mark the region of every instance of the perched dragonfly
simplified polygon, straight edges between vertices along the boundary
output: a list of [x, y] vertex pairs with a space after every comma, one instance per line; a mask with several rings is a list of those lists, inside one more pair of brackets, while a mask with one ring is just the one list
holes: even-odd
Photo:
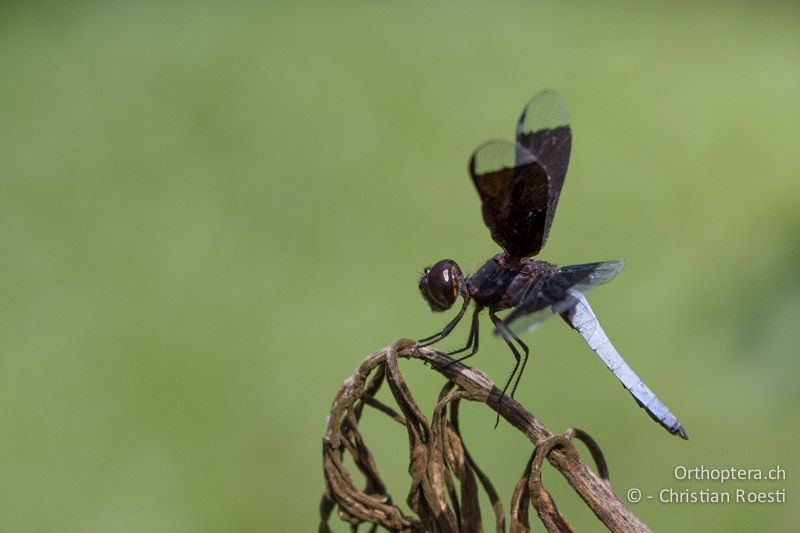
[[[455, 318], [439, 332], [419, 341], [422, 347], [441, 341], [450, 334], [465, 314], [471, 301], [475, 303], [469, 335], [465, 346], [446, 355], [466, 353], [455, 361], [461, 361], [476, 354], [479, 344], [479, 313], [486, 308], [496, 331], [510, 348], [516, 360], [513, 372], [504, 386], [501, 399], [512, 382], [511, 393], [513, 397], [528, 358], [529, 349], [519, 338], [520, 334], [534, 329], [549, 317], [558, 314], [581, 335], [638, 403], [653, 419], [673, 434], [688, 440], [687, 433], [675, 417], [625, 362], [609, 340], [585, 297], [589, 290], [612, 279], [623, 267], [623, 261], [610, 261], [560, 267], [532, 258], [540, 252], [547, 239], [567, 170], [571, 146], [571, 132], [566, 106], [556, 91], [546, 90], [535, 95], [524, 109], [518, 122], [515, 143], [499, 140], [488, 141], [475, 150], [469, 162], [469, 171], [482, 203], [482, 215], [494, 241], [503, 249], [471, 276], [465, 276], [455, 261], [445, 259], [426, 269], [419, 283], [420, 291], [434, 312], [447, 311], [461, 296], [463, 303]], [[510, 309], [509, 314], [501, 318], [496, 313]]]

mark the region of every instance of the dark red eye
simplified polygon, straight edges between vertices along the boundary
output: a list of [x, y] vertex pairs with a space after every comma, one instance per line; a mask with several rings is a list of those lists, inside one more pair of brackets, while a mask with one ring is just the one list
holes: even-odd
[[433, 311], [444, 311], [450, 308], [458, 297], [459, 291], [460, 277], [461, 273], [456, 263], [451, 260], [443, 260], [436, 263], [432, 268], [426, 268], [423, 276], [420, 280], [419, 287], [421, 292]]

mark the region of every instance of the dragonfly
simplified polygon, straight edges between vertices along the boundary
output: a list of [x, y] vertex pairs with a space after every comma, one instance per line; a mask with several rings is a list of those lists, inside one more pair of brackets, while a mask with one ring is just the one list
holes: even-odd
[[[623, 261], [607, 261], [559, 267], [546, 261], [535, 259], [546, 243], [568, 167], [572, 138], [567, 107], [557, 92], [548, 89], [534, 95], [524, 109], [517, 123], [515, 142], [491, 140], [479, 146], [469, 160], [468, 170], [481, 201], [483, 220], [492, 238], [503, 251], [490, 258], [472, 276], [465, 276], [454, 259], [444, 259], [424, 269], [418, 288], [434, 313], [450, 310], [459, 298], [463, 300], [457, 315], [440, 331], [417, 342], [419, 346], [430, 346], [446, 338], [464, 317], [470, 304], [474, 303], [470, 329], [465, 346], [445, 355], [459, 357], [452, 362], [461, 362], [477, 353], [479, 345], [479, 314], [486, 309], [497, 334], [505, 341], [515, 358], [515, 366], [501, 393], [501, 402], [511, 384], [510, 398], [514, 396], [531, 351], [519, 336], [535, 329], [550, 317], [558, 315], [581, 336], [649, 416], [671, 433], [688, 440], [688, 434], [677, 419], [623, 359], [609, 339], [586, 298], [588, 291], [613, 279], [623, 267]], [[509, 311], [503, 318], [497, 314], [504, 311]]]

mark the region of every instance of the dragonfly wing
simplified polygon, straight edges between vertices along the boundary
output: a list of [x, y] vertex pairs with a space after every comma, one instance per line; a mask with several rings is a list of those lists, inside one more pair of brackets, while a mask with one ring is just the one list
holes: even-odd
[[547, 239], [567, 170], [571, 148], [571, 133], [567, 108], [560, 96], [554, 90], [546, 90], [537, 94], [528, 102], [517, 123], [516, 142], [490, 141], [478, 147], [470, 158], [469, 171], [481, 199], [484, 222], [489, 227], [493, 239], [511, 256], [520, 258], [533, 256], [539, 253]]
[[526, 257], [537, 254], [543, 245], [548, 205], [548, 175], [543, 166], [522, 147], [506, 141], [494, 140], [477, 147], [470, 160], [469, 171], [482, 203], [482, 215], [494, 241], [513, 257]]
[[623, 261], [617, 260], [561, 267], [553, 276], [533, 283], [527, 290], [511, 313], [505, 317], [504, 321], [515, 334], [522, 334], [536, 329], [545, 321], [556, 314], [562, 314], [575, 305], [577, 301], [569, 290], [573, 289], [584, 294], [611, 280], [620, 272], [624, 265]]
[[547, 197], [547, 205], [542, 236], [542, 247], [546, 241], [553, 219], [566, 174], [570, 156], [572, 139], [568, 110], [565, 103], [556, 91], [549, 89], [540, 92], [533, 96], [521, 114], [517, 127], [517, 144], [524, 149], [524, 153], [531, 153], [545, 168], [548, 178]]

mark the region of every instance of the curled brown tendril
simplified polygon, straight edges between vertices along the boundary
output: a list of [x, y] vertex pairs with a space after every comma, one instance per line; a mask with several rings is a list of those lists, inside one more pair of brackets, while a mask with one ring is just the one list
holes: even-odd
[[[501, 392], [482, 371], [460, 364], [450, 364], [452, 360], [435, 350], [418, 347], [413, 340], [401, 339], [391, 345], [369, 355], [343, 384], [334, 399], [323, 440], [323, 464], [326, 487], [320, 505], [320, 532], [330, 531], [328, 523], [333, 510], [355, 530], [363, 523], [373, 532], [378, 526], [393, 531], [483, 531], [478, 494], [481, 486], [491, 503], [496, 531], [505, 531], [505, 516], [502, 503], [488, 477], [477, 465], [465, 446], [459, 427], [459, 405], [462, 400], [485, 403], [528, 438], [536, 447], [511, 498], [510, 530], [514, 532], [530, 531], [528, 509], [531, 504], [548, 531], [573, 531], [542, 484], [541, 469], [545, 458], [558, 470], [604, 525], [613, 531], [650, 531], [647, 527], [617, 499], [610, 488], [606, 463], [596, 442], [582, 430], [570, 429], [562, 436], [554, 435], [516, 401], [506, 396], [501, 398]], [[407, 516], [394, 503], [378, 472], [376, 463], [362, 436], [359, 425], [363, 411], [367, 405], [407, 428], [410, 484], [406, 500], [415, 516]], [[424, 361], [448, 379], [441, 390], [430, 421], [418, 406], [398, 367], [398, 357]], [[596, 464], [599, 475], [587, 467], [572, 444], [574, 439], [582, 441], [588, 448]], [[360, 489], [344, 463], [348, 454], [366, 481]], [[385, 404], [374, 397], [386, 381], [397, 408]]]

